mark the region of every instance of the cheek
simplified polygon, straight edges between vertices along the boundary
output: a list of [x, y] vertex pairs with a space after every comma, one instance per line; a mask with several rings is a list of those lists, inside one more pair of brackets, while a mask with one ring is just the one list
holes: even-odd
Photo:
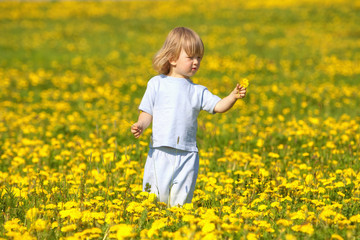
[[184, 64], [187, 66], [192, 66], [192, 62], [190, 61], [188, 61]]

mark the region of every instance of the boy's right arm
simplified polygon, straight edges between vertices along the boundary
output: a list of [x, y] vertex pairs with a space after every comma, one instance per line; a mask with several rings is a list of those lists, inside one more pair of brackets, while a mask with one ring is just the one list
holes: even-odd
[[133, 134], [135, 138], [139, 138], [143, 131], [151, 124], [152, 120], [152, 115], [149, 115], [151, 114], [145, 112], [141, 112], [139, 116], [138, 121], [131, 126], [131, 131]]

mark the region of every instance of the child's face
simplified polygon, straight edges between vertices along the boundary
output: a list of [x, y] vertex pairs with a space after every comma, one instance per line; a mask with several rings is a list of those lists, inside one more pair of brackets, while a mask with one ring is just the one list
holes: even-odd
[[170, 62], [171, 66], [171, 70], [170, 71], [169, 76], [183, 78], [189, 78], [193, 76], [198, 70], [200, 66], [200, 63], [202, 58], [198, 55], [190, 56], [182, 49], [179, 58], [176, 60], [171, 60]]

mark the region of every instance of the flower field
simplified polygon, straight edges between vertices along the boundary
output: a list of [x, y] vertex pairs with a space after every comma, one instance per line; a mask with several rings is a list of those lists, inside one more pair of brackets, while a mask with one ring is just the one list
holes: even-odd
[[[283, 0], [175, 1], [118, 1], [88, 2], [56, 1], [0, 2], [0, 239], [278, 239], [357, 239], [360, 234], [360, 83], [360, 0]], [[148, 129], [140, 139], [134, 139], [129, 128], [137, 119], [139, 104], [149, 79], [156, 74], [151, 65], [152, 57], [161, 46], [168, 32], [176, 26], [187, 26], [199, 33], [205, 45], [205, 54], [200, 70], [192, 80], [221, 97], [226, 96], [243, 77], [249, 80], [248, 95], [226, 114], [199, 114], [198, 143], [200, 151], [200, 169], [193, 202], [182, 207], [169, 207], [156, 201], [156, 197], [142, 191], [142, 176], [152, 129]]]

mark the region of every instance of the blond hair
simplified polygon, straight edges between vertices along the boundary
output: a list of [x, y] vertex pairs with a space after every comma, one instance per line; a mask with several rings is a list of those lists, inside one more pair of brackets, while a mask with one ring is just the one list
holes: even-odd
[[153, 68], [161, 74], [168, 74], [170, 71], [170, 60], [177, 60], [180, 55], [181, 49], [184, 49], [188, 56], [198, 55], [202, 57], [204, 53], [204, 46], [202, 41], [198, 34], [194, 31], [188, 28], [182, 27], [177, 27], [170, 31], [162, 47], [156, 54], [153, 59]]

